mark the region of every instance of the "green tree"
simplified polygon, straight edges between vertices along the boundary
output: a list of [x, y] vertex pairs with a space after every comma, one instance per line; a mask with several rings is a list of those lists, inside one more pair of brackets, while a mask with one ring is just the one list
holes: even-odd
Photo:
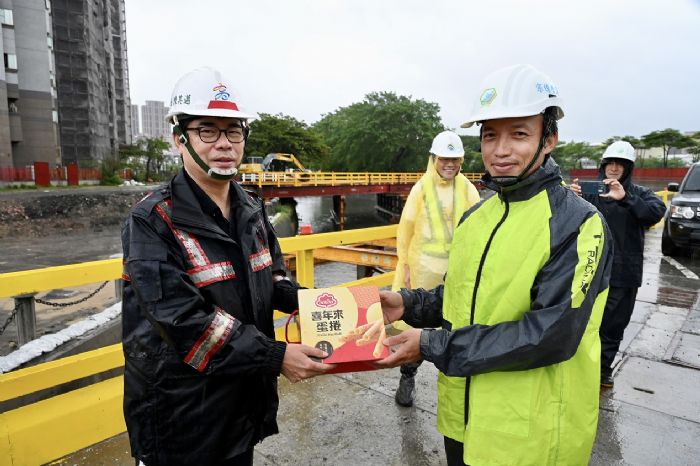
[[311, 128], [305, 123], [292, 117], [281, 114], [273, 115], [261, 113], [259, 119], [251, 122], [251, 134], [246, 144], [245, 151], [247, 155], [264, 156], [269, 153], [288, 153], [293, 154], [308, 168], [320, 168], [323, 163], [330, 156], [330, 148], [326, 145], [321, 136], [315, 129]]
[[589, 159], [597, 162], [600, 158], [600, 150], [590, 145], [586, 142], [578, 142], [572, 141], [568, 143], [564, 141], [560, 141], [552, 152], [551, 155], [560, 167], [563, 172], [567, 173], [574, 168], [580, 168], [582, 159]]
[[159, 138], [144, 138], [139, 140], [134, 144], [122, 147], [120, 151], [121, 156], [126, 160], [128, 166], [131, 166], [135, 173], [135, 177], [147, 181], [158, 178], [163, 178], [163, 168], [164, 156], [169, 148], [168, 143]]
[[434, 136], [445, 129], [438, 114], [440, 109], [438, 104], [419, 99], [398, 95], [392, 92], [374, 92], [366, 95], [363, 101], [342, 107], [324, 117], [313, 126], [321, 133], [331, 149], [331, 156], [323, 168], [340, 171], [417, 171], [424, 170], [429, 149]]
[[670, 128], [664, 130], [654, 131], [646, 135], [642, 136], [642, 142], [646, 148], [661, 147], [663, 151], [662, 163], [664, 168], [668, 166], [668, 154], [670, 149], [673, 148], [681, 149], [690, 147], [694, 145], [695, 141], [692, 137], [684, 135], [677, 130]]
[[481, 146], [480, 137], [478, 136], [460, 135], [465, 151], [464, 162], [462, 172], [483, 173], [485, 170], [481, 153]]

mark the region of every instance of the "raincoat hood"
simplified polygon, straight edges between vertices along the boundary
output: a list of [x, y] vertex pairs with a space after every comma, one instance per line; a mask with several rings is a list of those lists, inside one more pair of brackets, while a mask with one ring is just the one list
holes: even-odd
[[[428, 157], [428, 162], [425, 174], [424, 173], [423, 177], [430, 177], [433, 183], [437, 186], [448, 186], [452, 184], [458, 177], [463, 177], [466, 181], [466, 177], [460, 172], [456, 174], [455, 178], [448, 180], [441, 177], [437, 170], [435, 166], [435, 158], [437, 157], [432, 155]], [[461, 170], [461, 164], [460, 167]]]
[[612, 158], [602, 159], [599, 169], [599, 179], [603, 180], [607, 178], [605, 174], [605, 168], [607, 164], [614, 160], [619, 163], [624, 167], [624, 172], [621, 178], [618, 180], [627, 191], [632, 184], [632, 175], [634, 168], [634, 163], [628, 160], [622, 159]]

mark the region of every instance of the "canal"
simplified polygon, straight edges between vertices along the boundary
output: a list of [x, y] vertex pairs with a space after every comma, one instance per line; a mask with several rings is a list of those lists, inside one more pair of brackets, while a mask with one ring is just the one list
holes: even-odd
[[[3, 239], [3, 252], [0, 258], [0, 273], [104, 259], [121, 253], [120, 225], [116, 224], [93, 230], [73, 230], [66, 234], [58, 234], [47, 236], [16, 236]], [[332, 208], [332, 197], [299, 197], [297, 210], [301, 223], [310, 224], [314, 233], [334, 231], [335, 225], [331, 214]], [[347, 195], [346, 212], [346, 229], [356, 229], [386, 224], [375, 212], [375, 195]]]

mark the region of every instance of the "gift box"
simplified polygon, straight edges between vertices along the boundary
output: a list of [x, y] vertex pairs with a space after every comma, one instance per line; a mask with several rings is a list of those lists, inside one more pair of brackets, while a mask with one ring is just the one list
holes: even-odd
[[389, 355], [389, 350], [383, 343], [386, 335], [378, 288], [373, 286], [353, 286], [313, 289], [303, 289], [298, 291], [299, 303], [299, 318], [301, 339], [301, 343], [324, 350], [329, 356], [322, 362], [339, 365], [330, 373], [363, 371], [376, 369], [372, 362], [382, 359]]

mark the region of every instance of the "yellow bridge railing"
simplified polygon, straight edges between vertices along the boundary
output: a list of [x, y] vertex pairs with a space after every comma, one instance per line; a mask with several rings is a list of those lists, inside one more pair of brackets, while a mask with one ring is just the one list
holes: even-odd
[[[0, 466], [30, 466], [44, 464], [124, 432], [126, 428], [122, 414], [123, 376], [117, 376], [96, 383], [0, 413]], [[87, 377], [123, 367], [124, 363], [121, 344], [106, 347], [0, 375], [0, 407], [9, 401], [13, 401]], [[0, 274], [0, 297], [10, 297], [116, 279], [122, 275], [122, 259], [111, 259], [78, 264]], [[314, 287], [314, 265], [313, 250], [317, 248], [372, 242], [395, 238], [397, 225], [386, 226], [279, 239], [283, 252], [296, 254], [297, 279], [303, 286]], [[387, 286], [393, 281], [394, 271], [343, 284]], [[283, 337], [283, 332], [277, 332], [278, 338]]]
[[[389, 184], [415, 184], [424, 173], [403, 173], [337, 172], [258, 172], [256, 173], [242, 173], [241, 178], [242, 182], [247, 185], [284, 187], [289, 186], [343, 186]], [[463, 173], [471, 182], [481, 179], [482, 173]]]

